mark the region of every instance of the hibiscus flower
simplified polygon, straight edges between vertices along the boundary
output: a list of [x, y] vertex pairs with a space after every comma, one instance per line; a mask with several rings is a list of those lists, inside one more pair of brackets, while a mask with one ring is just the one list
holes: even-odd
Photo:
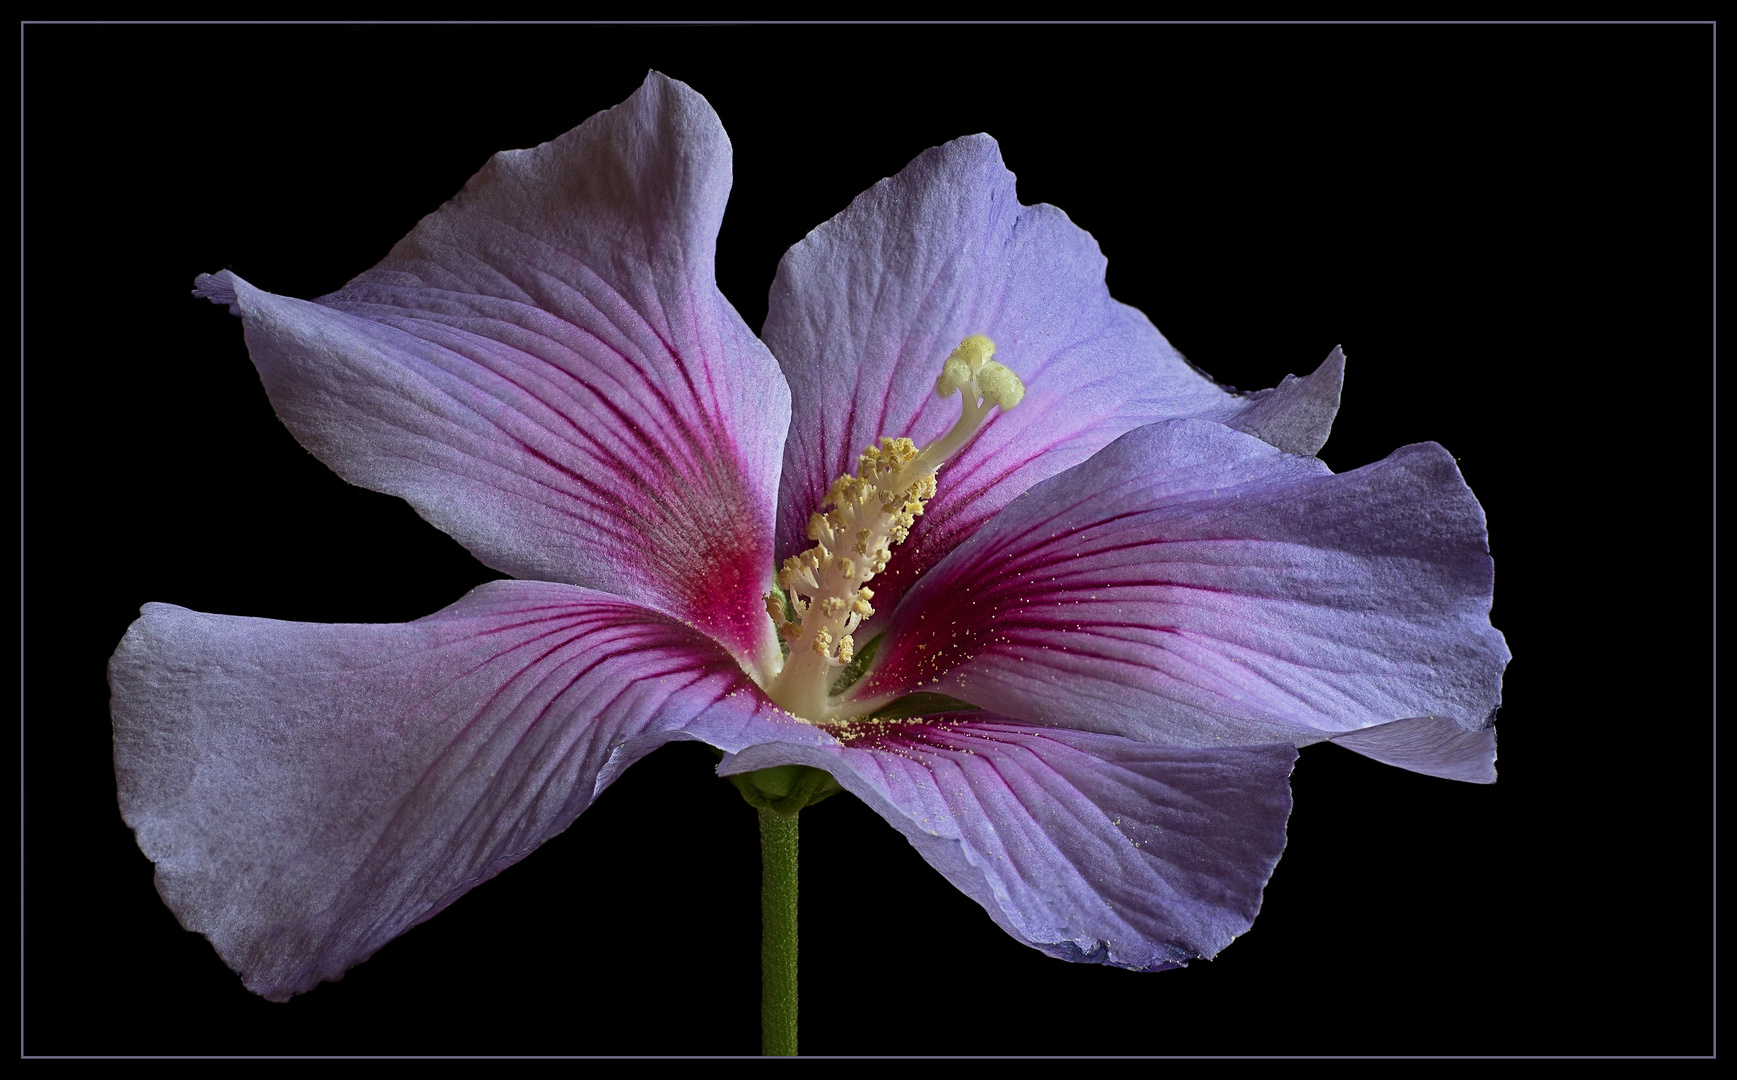
[[279, 416], [303, 445], [350, 482], [398, 496], [510, 580], [486, 584], [438, 613], [405, 625], [318, 625], [209, 615], [152, 603], [129, 630], [110, 665], [120, 802], [170, 907], [261, 995], [282, 1001], [344, 971], [563, 830], [628, 766], [670, 740], [699, 740], [723, 752], [722, 775], [761, 777], [760, 798], [790, 775], [825, 776], [875, 809], [1012, 936], [1055, 956], [1155, 971], [1213, 955], [1250, 926], [1284, 842], [1296, 748], [1323, 739], [1419, 773], [1492, 781], [1493, 721], [1508, 651], [1489, 621], [1492, 575], [1482, 512], [1445, 450], [1425, 443], [1339, 476], [1315, 459], [1337, 408], [1343, 356], [1260, 395], [1233, 396], [1196, 373], [1139, 312], [1110, 300], [1096, 243], [1052, 206], [1021, 206], [993, 139], [976, 135], [928, 151], [793, 247], [779, 267], [762, 336], [753, 335], [715, 286], [712, 258], [730, 181], [730, 145], [712, 108], [690, 88], [653, 73], [628, 101], [535, 150], [502, 153], [370, 271], [312, 303], [264, 293], [229, 272], [200, 277], [197, 291], [241, 316], [250, 353]]

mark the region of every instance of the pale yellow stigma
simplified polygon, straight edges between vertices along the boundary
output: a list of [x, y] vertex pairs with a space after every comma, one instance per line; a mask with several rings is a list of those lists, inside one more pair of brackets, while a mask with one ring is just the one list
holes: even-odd
[[936, 392], [942, 399], [962, 390], [969, 390], [971, 399], [999, 405], [1004, 411], [1013, 409], [1023, 398], [1025, 390], [1023, 382], [1009, 369], [991, 359], [995, 350], [994, 343], [984, 335], [974, 335], [965, 339], [948, 358], [936, 383]]
[[852, 632], [874, 612], [866, 582], [886, 570], [893, 546], [905, 540], [937, 488], [936, 471], [980, 430], [992, 409], [1012, 410], [1024, 398], [1024, 384], [1014, 372], [992, 359], [996, 346], [983, 334], [965, 338], [945, 361], [935, 389], [941, 398], [963, 393], [961, 419], [941, 438], [920, 449], [908, 438], [883, 438], [863, 450], [855, 476], [842, 475], [832, 485], [819, 510], [808, 518], [807, 536], [816, 546], [785, 561], [776, 578], [781, 591], [766, 596], [768, 615], [791, 648], [784, 669], [767, 689], [776, 702], [794, 715], [815, 720], [829, 719], [828, 692], [834, 667], [850, 664], [855, 648]]

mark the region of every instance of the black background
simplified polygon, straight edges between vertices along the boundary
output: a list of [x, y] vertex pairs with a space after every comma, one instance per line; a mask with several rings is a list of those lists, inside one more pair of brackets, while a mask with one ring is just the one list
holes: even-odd
[[756, 328], [782, 250], [926, 147], [980, 129], [998, 137], [1023, 201], [1057, 204], [1103, 245], [1113, 295], [1144, 310], [1179, 349], [1219, 380], [1251, 390], [1312, 369], [1337, 343], [1350, 355], [1342, 412], [1323, 458], [1343, 471], [1430, 438], [1449, 447], [1487, 511], [1498, 580], [1493, 620], [1511, 643], [1497, 786], [1461, 785], [1401, 772], [1323, 745], [1301, 754], [1287, 848], [1253, 930], [1211, 962], [1156, 976], [1054, 961], [1008, 938], [865, 807], [843, 796], [803, 814], [803, 1049], [809, 1053], [1686, 1053], [1712, 1050], [1711, 27], [370, 28], [364, 27], [24, 27], [24, 1049], [30, 1053], [751, 1053], [757, 1050], [757, 841], [753, 816], [698, 746], [672, 746], [635, 767], [566, 833], [347, 975], [283, 1006], [257, 999], [164, 906], [115, 806], [104, 663], [142, 602], [317, 622], [413, 620], [494, 575], [395, 499], [346, 486], [278, 426], [245, 353], [239, 321], [188, 294], [195, 274], [230, 267], [265, 290], [311, 298], [364, 270], [497, 150], [543, 142], [627, 97], [653, 66], [706, 94], [734, 141], [736, 186], [718, 245], [720, 286]]

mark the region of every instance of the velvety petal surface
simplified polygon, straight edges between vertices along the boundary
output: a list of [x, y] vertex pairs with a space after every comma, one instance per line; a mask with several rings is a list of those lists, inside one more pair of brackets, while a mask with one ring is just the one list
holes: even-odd
[[199, 278], [199, 292], [242, 316], [251, 354], [278, 414], [303, 445], [350, 482], [403, 497], [489, 565], [516, 577], [575, 583], [636, 597], [703, 628], [746, 657], [775, 647], [760, 599], [772, 568], [773, 507], [789, 397], [776, 363], [715, 286], [714, 247], [731, 181], [731, 146], [711, 106], [689, 87], [653, 73], [629, 100], [541, 147], [497, 154], [453, 200], [426, 218], [376, 267], [312, 303], [265, 293], [227, 272]]
[[725, 774], [791, 762], [822, 768], [898, 828], [934, 867], [979, 904], [1010, 934], [1053, 956], [1143, 970], [1163, 969], [1213, 955], [1249, 927], [1259, 908], [1262, 891], [1283, 849], [1291, 801], [1288, 778], [1297, 750], [1287, 745], [1217, 748], [1154, 746], [1110, 735], [1036, 727], [982, 714], [958, 714], [888, 726], [847, 746], [760, 745], [743, 751], [720, 768]]
[[1324, 446], [1340, 404], [1344, 367], [1344, 352], [1337, 346], [1315, 371], [1305, 378], [1287, 374], [1278, 387], [1248, 395], [1239, 412], [1226, 421], [1228, 425], [1289, 453], [1313, 456]]
[[1176, 420], [1131, 431], [1086, 464], [1032, 489], [924, 577], [894, 616], [877, 670], [860, 684], [865, 694], [931, 689], [1027, 722], [1104, 731], [1174, 746], [1240, 745], [1281, 739], [1299, 744], [1396, 720], [1433, 716], [1475, 733], [1492, 721], [1509, 650], [1489, 621], [1493, 578], [1483, 514], [1447, 452], [1433, 443], [1405, 447], [1377, 464], [1336, 476], [1316, 459], [1285, 454], [1254, 438], [1205, 421]]
[[767, 739], [832, 741], [816, 730], [776, 716], [735, 661], [717, 644], [668, 617], [609, 594], [547, 583], [496, 581], [434, 615], [402, 625], [317, 625], [211, 615], [152, 603], [130, 628], [109, 666], [121, 813], [156, 866], [158, 889], [184, 925], [205, 935], [252, 990], [278, 1001], [339, 976], [405, 929], [429, 917], [566, 828], [625, 767], [669, 739], [700, 739], [730, 751]]
[[978, 134], [924, 152], [895, 177], [881, 181], [789, 250], [778, 268], [763, 334], [790, 382], [794, 408], [779, 507], [778, 555], [782, 558], [806, 548], [806, 521], [837, 476], [854, 471], [860, 450], [882, 436], [907, 436], [922, 445], [944, 434], [959, 417], [959, 399], [937, 399], [933, 383], [950, 351], [968, 334], [986, 334], [998, 344], [996, 358], [1023, 378], [1028, 392], [1017, 410], [995, 416], [941, 474], [939, 492], [875, 587], [883, 615], [918, 576], [1022, 491], [1077, 464], [1131, 428], [1174, 416], [1202, 416], [1233, 423], [1243, 410], [1264, 403], [1261, 425], [1293, 449], [1300, 434], [1324, 441], [1326, 423], [1316, 400], [1329, 384], [1336, 405], [1338, 368], [1317, 380], [1307, 406], [1314, 423], [1286, 419], [1302, 396], [1280, 387], [1261, 402], [1230, 395], [1194, 370], [1139, 311], [1110, 299], [1104, 277], [1106, 261], [1095, 240], [1052, 205], [1021, 206], [994, 139]]
[[1470, 731], [1451, 720], [1436, 717], [1417, 717], [1361, 729], [1332, 737], [1334, 743], [1380, 762], [1433, 776], [1475, 783], [1495, 783], [1496, 737], [1494, 727]]

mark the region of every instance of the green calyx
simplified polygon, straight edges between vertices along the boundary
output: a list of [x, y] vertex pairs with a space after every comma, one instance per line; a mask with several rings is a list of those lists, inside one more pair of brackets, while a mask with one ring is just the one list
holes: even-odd
[[784, 816], [794, 816], [802, 809], [840, 792], [842, 788], [831, 774], [823, 770], [803, 765], [784, 765], [727, 777], [749, 804], [759, 809], [769, 810]]

